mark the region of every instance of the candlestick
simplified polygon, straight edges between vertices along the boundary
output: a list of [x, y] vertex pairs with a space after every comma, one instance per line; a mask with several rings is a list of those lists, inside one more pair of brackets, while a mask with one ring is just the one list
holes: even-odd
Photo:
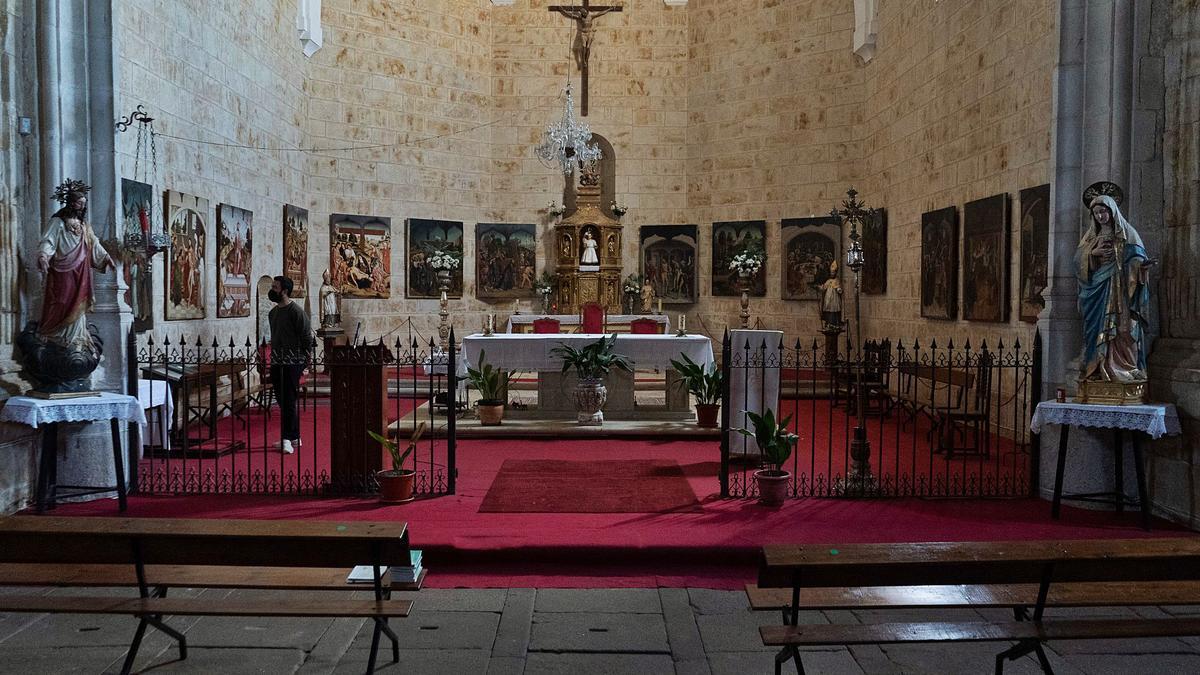
[[515, 315], [520, 315], [519, 303], [519, 299], [514, 299], [513, 304], [513, 309], [512, 313]]
[[686, 315], [680, 313], [678, 323], [678, 329], [677, 336], [682, 337], [686, 335]]
[[441, 291], [440, 301], [444, 304], [447, 300], [447, 295], [446, 291]]
[[663, 307], [662, 300], [663, 299], [659, 298], [657, 304], [657, 313], [662, 315], [663, 311]]

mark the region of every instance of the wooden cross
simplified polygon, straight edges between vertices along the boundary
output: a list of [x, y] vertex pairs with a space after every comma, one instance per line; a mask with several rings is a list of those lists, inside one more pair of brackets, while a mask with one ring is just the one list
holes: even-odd
[[557, 12], [578, 23], [577, 38], [579, 44], [575, 54], [581, 73], [581, 116], [588, 116], [588, 68], [591, 46], [595, 30], [593, 22], [596, 17], [611, 12], [618, 12], [623, 11], [623, 6], [589, 6], [589, 0], [582, 0], [582, 6], [549, 6], [548, 11]]

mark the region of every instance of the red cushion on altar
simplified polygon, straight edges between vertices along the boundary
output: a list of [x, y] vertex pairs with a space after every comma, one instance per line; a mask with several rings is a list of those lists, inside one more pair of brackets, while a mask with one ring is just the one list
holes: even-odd
[[630, 331], [634, 334], [659, 334], [661, 324], [656, 320], [648, 318], [639, 318], [630, 322]]
[[541, 318], [533, 320], [533, 332], [536, 334], [555, 334], [560, 332], [560, 324], [559, 320], [551, 318]]

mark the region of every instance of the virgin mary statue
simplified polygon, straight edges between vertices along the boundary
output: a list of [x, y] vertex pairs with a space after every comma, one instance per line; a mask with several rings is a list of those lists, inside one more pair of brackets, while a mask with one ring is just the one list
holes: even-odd
[[[1138, 232], [1122, 215], [1117, 200], [1105, 193], [1092, 198], [1089, 203], [1093, 224], [1083, 234], [1075, 256], [1079, 286], [1079, 309], [1083, 318], [1084, 345], [1080, 387], [1082, 400], [1097, 402], [1130, 402], [1144, 394], [1147, 355], [1146, 332], [1150, 293], [1147, 285], [1149, 268], [1157, 262], [1148, 256]], [[1102, 385], [1089, 387], [1089, 383], [1115, 383], [1116, 387]], [[1131, 390], [1125, 385], [1144, 385]]]

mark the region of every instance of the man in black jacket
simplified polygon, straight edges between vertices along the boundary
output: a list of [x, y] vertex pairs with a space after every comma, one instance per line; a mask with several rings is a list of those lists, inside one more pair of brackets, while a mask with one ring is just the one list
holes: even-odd
[[281, 410], [281, 442], [279, 448], [286, 454], [293, 453], [295, 447], [300, 445], [300, 429], [298, 407], [298, 392], [300, 379], [308, 363], [311, 352], [315, 344], [309, 318], [302, 308], [290, 298], [294, 288], [293, 280], [285, 276], [275, 276], [268, 297], [276, 306], [269, 311], [272, 353], [270, 361], [272, 381]]

